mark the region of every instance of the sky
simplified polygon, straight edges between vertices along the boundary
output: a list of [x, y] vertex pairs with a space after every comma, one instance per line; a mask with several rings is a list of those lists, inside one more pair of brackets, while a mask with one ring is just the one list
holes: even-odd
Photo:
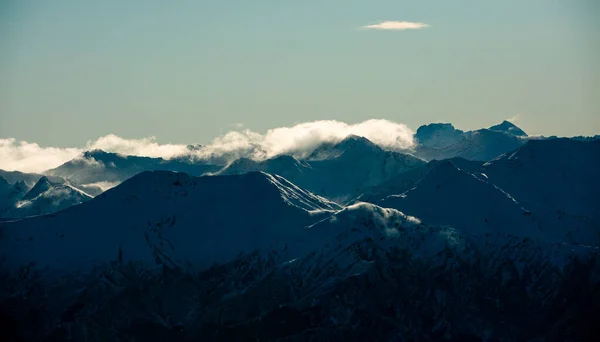
[[530, 134], [569, 136], [600, 134], [600, 20], [600, 5], [595, 0], [504, 0], [500, 1], [462, 0], [314, 0], [292, 1], [259, 0], [145, 1], [121, 0], [85, 1], [77, 0], [0, 0], [0, 137], [57, 147], [85, 146], [89, 141], [112, 134], [131, 139], [154, 137], [164, 143], [205, 143], [241, 127], [256, 132], [318, 120], [336, 120], [353, 125], [369, 119], [384, 119], [407, 125], [412, 130], [431, 122], [451, 122], [463, 131], [488, 126], [509, 118]]

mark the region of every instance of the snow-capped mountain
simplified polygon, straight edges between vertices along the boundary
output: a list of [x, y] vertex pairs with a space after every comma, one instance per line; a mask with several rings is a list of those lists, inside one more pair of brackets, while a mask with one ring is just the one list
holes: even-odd
[[403, 172], [426, 164], [425, 162], [411, 155], [392, 151], [386, 151], [365, 138], [352, 135], [337, 143], [327, 143], [320, 146], [304, 160], [298, 160], [289, 156], [282, 156], [259, 162], [241, 158], [216, 174], [237, 174], [250, 171], [262, 171], [280, 175], [312, 192], [342, 203], [358, 195], [366, 188], [377, 185]]
[[451, 123], [433, 123], [432, 124], [424, 125], [418, 128], [414, 137], [417, 143], [422, 147], [434, 149], [440, 149], [451, 146], [459, 142], [463, 137], [464, 131], [456, 129]]
[[[262, 161], [242, 159], [221, 167], [181, 160], [160, 160], [91, 152], [47, 173], [82, 181], [88, 188], [102, 187], [103, 194], [51, 214], [0, 222], [0, 331], [8, 331], [2, 324], [3, 320], [25, 340], [117, 340], [220, 341], [243, 340], [286, 341], [326, 340], [373, 341], [514, 341], [586, 341], [600, 334], [595, 319], [600, 313], [600, 221], [598, 210], [600, 147], [598, 139], [530, 139], [513, 124], [503, 123], [480, 131], [462, 132], [442, 123], [417, 131], [418, 151], [454, 156], [446, 160], [423, 161], [411, 155], [387, 151], [361, 137], [351, 136], [337, 143], [322, 144], [304, 159], [282, 156]], [[14, 184], [0, 177], [0, 200], [45, 208], [57, 192], [85, 196], [84, 187], [43, 177], [31, 188], [23, 181]], [[209, 175], [200, 177], [169, 171], [144, 171], [148, 169], [178, 169]], [[340, 206], [340, 198], [351, 199], [350, 205]], [[508, 153], [500, 152], [515, 143]]]
[[196, 178], [185, 174], [165, 171], [153, 171], [139, 174], [88, 202], [49, 216], [43, 216], [6, 224], [3, 228], [9, 238], [2, 241], [2, 252], [9, 256], [15, 266], [33, 263], [41, 267], [49, 266], [53, 269], [90, 269], [96, 264], [114, 260], [120, 252], [124, 258], [152, 262], [156, 260], [174, 267], [182, 262], [194, 262], [204, 266], [232, 260], [238, 254], [266, 247], [295, 253], [305, 226], [318, 220], [329, 211], [339, 209], [338, 205], [301, 189], [281, 177], [262, 173], [248, 173], [243, 175]]
[[319, 146], [304, 159], [314, 161], [332, 159], [338, 158], [339, 157], [346, 153], [362, 154], [367, 153], [380, 153], [381, 148], [369, 140], [363, 137], [355, 135], [350, 135], [338, 142], [328, 142], [324, 143]]
[[493, 126], [489, 128], [489, 130], [494, 131], [501, 132], [521, 137], [527, 137], [528, 135], [521, 129], [512, 123], [508, 121], [505, 120], [501, 123]]
[[456, 157], [464, 158], [469, 160], [488, 161], [517, 148], [526, 142], [527, 135], [516, 126], [506, 121], [498, 125], [493, 126], [488, 129], [483, 129], [465, 132], [456, 129], [450, 124], [432, 124], [420, 127], [415, 135], [415, 139], [417, 142], [416, 155], [426, 160], [441, 159], [448, 159]]
[[160, 158], [156, 158], [133, 156], [126, 156], [115, 153], [110, 153], [99, 150], [85, 152], [80, 156], [54, 169], [46, 171], [45, 174], [51, 176], [58, 176], [83, 186], [98, 186], [105, 189], [113, 186], [143, 171], [163, 170], [183, 172], [193, 175], [201, 175], [210, 172], [218, 171], [219, 167], [202, 163], [195, 163], [182, 159], [167, 160]]
[[29, 216], [42, 215], [53, 213], [84, 202], [90, 200], [92, 196], [73, 186], [65, 182], [59, 183], [50, 181], [47, 177], [43, 176], [38, 181], [29, 191], [25, 192], [26, 188], [23, 182], [14, 184], [12, 194], [0, 213], [0, 217], [7, 218], [21, 218]]
[[284, 155], [263, 161], [256, 161], [246, 158], [237, 159], [220, 171], [215, 174], [218, 175], [233, 175], [261, 171], [281, 176], [292, 182], [300, 184], [317, 176], [315, 172], [308, 163], [299, 160], [291, 156]]

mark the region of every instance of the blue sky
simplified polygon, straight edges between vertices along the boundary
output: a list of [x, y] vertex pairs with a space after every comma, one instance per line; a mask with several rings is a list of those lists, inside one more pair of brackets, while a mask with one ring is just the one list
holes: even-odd
[[[131, 1], [123, 0], [85, 1], [20, 1], [0, 0], [0, 135], [52, 146], [80, 146], [89, 140], [111, 133], [130, 138], [156, 136], [160, 141], [178, 143], [207, 142], [241, 124], [257, 132], [294, 123], [324, 119], [356, 123], [376, 117], [406, 124], [413, 129], [430, 122], [451, 122], [461, 129], [483, 128], [510, 117], [529, 133], [551, 135], [600, 134], [600, 70], [597, 62], [600, 58], [600, 6], [591, 0], [554, 1], [544, 0], [465, 1], [342, 0], [266, 1]], [[384, 21], [404, 21], [428, 24], [426, 28], [407, 30], [360, 29]]]

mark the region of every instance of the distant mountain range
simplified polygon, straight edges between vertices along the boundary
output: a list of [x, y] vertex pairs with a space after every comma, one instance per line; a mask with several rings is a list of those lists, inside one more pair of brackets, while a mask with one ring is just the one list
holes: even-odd
[[[238, 159], [231, 162], [213, 156], [206, 160], [182, 157], [169, 160], [148, 157], [128, 156], [96, 150], [85, 152], [80, 156], [40, 175], [17, 172], [0, 171], [0, 175], [12, 184], [22, 181], [31, 188], [43, 175], [57, 183], [65, 183], [94, 197], [143, 171], [163, 170], [189, 173], [194, 176], [238, 174], [253, 171], [261, 171], [280, 175], [308, 190], [343, 204], [348, 202], [375, 187], [391, 180], [408, 170], [425, 166], [427, 161], [460, 158], [475, 162], [480, 161], [486, 162], [523, 145], [529, 139], [525, 133], [512, 123], [505, 121], [488, 129], [466, 132], [456, 129], [450, 124], [431, 124], [420, 127], [415, 134], [416, 148], [410, 151], [387, 151], [363, 137], [349, 136], [340, 141], [323, 143], [305, 158], [298, 159], [293, 156], [284, 155], [265, 160]], [[204, 147], [200, 145], [189, 145], [189, 151], [199, 151]], [[74, 198], [71, 203], [79, 203], [80, 199]]]
[[342, 203], [350, 199], [368, 187], [379, 184], [400, 173], [427, 164], [420, 159], [411, 155], [390, 151], [386, 151], [363, 137], [350, 136], [340, 142], [333, 144], [325, 144], [316, 149], [306, 160], [298, 160], [289, 156], [282, 156], [260, 162], [243, 159], [238, 160], [227, 166], [216, 174], [220, 175], [229, 174], [238, 174], [251, 171], [261, 171], [278, 174], [311, 191]]
[[362, 137], [354, 136], [319, 146], [305, 158], [281, 156], [266, 160], [240, 159], [219, 165], [183, 159], [171, 160], [125, 156], [94, 150], [41, 175], [0, 173], [0, 203], [4, 220], [0, 224], [0, 318], [2, 331], [24, 340], [108, 340], [229, 341], [246, 340], [279, 341], [333, 340], [368, 341], [498, 341], [507, 340], [572, 341], [589, 340], [600, 333], [594, 319], [600, 315], [600, 182], [596, 171], [600, 168], [600, 139], [531, 138], [512, 124], [507, 122], [485, 129], [465, 133], [446, 123], [420, 127], [416, 134], [417, 148], [411, 152], [388, 151]]
[[505, 121], [500, 124], [488, 128], [465, 132], [454, 128], [451, 124], [432, 124], [420, 127], [415, 134], [415, 139], [417, 142], [416, 155], [426, 160], [445, 159], [460, 157], [468, 160], [487, 161], [497, 157], [502, 154], [515, 149], [527, 142], [527, 134], [515, 125], [507, 121]]
[[50, 181], [47, 176], [41, 176], [32, 188], [24, 181], [19, 181], [14, 184], [10, 184], [7, 180], [0, 176], [0, 217], [14, 219], [47, 214], [55, 212], [86, 201], [94, 197], [63, 180]]

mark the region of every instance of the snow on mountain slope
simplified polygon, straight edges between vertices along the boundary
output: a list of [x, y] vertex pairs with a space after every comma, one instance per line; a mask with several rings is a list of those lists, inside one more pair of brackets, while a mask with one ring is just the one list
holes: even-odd
[[263, 161], [256, 161], [246, 158], [237, 159], [233, 162], [215, 174], [218, 175], [232, 175], [260, 171], [279, 175], [292, 182], [296, 182], [299, 184], [303, 184], [303, 178], [308, 178], [315, 177], [314, 172], [306, 162], [300, 161], [291, 156], [284, 155]]
[[312, 192], [336, 201], [342, 203], [358, 195], [363, 189], [380, 183], [404, 171], [424, 165], [425, 162], [411, 155], [384, 150], [363, 137], [350, 136], [340, 142], [332, 144], [328, 143], [321, 145], [306, 160], [298, 160], [289, 156], [283, 156], [259, 162], [246, 159], [239, 159], [216, 174], [238, 174], [250, 171], [262, 171], [283, 176], [287, 179]]
[[115, 153], [110, 153], [99, 150], [85, 152], [80, 156], [54, 169], [48, 170], [44, 174], [51, 176], [59, 176], [75, 183], [84, 185], [102, 183], [119, 183], [143, 171], [164, 170], [170, 171], [185, 172], [192, 175], [199, 176], [209, 172], [216, 172], [220, 167], [201, 163], [195, 163], [182, 159], [167, 160], [160, 158], [156, 158], [133, 156], [126, 156]]
[[54, 183], [49, 180], [48, 178], [43, 176], [36, 183], [28, 192], [22, 199], [23, 200], [31, 200], [37, 197], [43, 193], [59, 185], [58, 183]]
[[518, 203], [488, 182], [478, 179], [473, 175], [458, 169], [452, 162], [446, 161], [437, 166], [423, 177], [414, 188], [403, 193], [389, 196], [376, 203], [381, 206], [393, 208], [421, 219], [425, 222], [451, 226], [469, 234], [503, 233], [518, 236], [528, 236], [541, 238], [542, 234], [526, 210]]
[[422, 126], [417, 132], [415, 138], [419, 143], [414, 154], [426, 160], [440, 159], [448, 159], [456, 157], [461, 157], [469, 160], [488, 161], [497, 157], [504, 153], [511, 151], [519, 147], [526, 142], [524, 132], [517, 127], [509, 123], [502, 123], [489, 129], [483, 129], [465, 132], [455, 129], [451, 124], [434, 124], [426, 126]]
[[1, 252], [12, 266], [25, 265], [32, 262], [38, 266], [59, 270], [89, 269], [96, 264], [115, 260], [120, 253], [126, 260], [139, 260], [177, 267], [185, 262], [194, 262], [196, 266], [206, 267], [214, 262], [229, 261], [240, 253], [266, 248], [283, 251], [293, 255], [303, 248], [298, 242], [305, 234], [305, 226], [318, 220], [330, 211], [339, 208], [336, 204], [302, 190], [280, 177], [262, 173], [251, 173], [233, 176], [192, 177], [185, 174], [162, 171], [141, 173], [88, 202], [51, 215], [2, 224]]
[[484, 165], [482, 170], [492, 182], [512, 195], [526, 206], [538, 210], [542, 208], [555, 212], [554, 217], [557, 211], [577, 216], [600, 217], [600, 178], [597, 173], [600, 168], [600, 140], [580, 141], [564, 138], [544, 140], [532, 140], [512, 153], [508, 153]]
[[42, 177], [29, 191], [19, 198], [14, 201], [4, 208], [0, 216], [6, 218], [21, 218], [29, 216], [50, 214], [89, 200], [93, 197], [82, 191], [67, 183], [60, 183], [52, 182], [46, 177]]
[[501, 132], [521, 137], [527, 137], [527, 134], [521, 129], [512, 123], [508, 121], [505, 120], [501, 123], [488, 128], [490, 129], [488, 130], [494, 131]]

